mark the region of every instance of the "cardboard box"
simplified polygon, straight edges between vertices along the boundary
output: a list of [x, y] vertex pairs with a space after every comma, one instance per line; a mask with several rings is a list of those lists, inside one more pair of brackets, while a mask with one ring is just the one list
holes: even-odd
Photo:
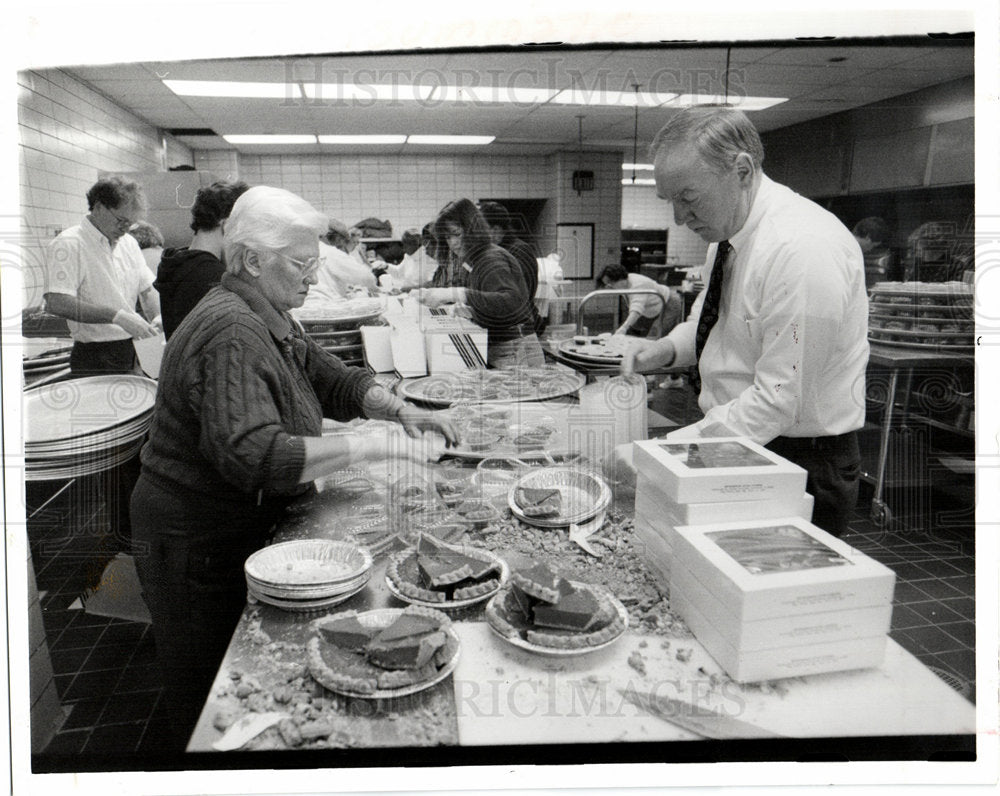
[[728, 611], [723, 603], [682, 565], [671, 568], [669, 586], [671, 604], [679, 596], [690, 603], [718, 632], [726, 642], [741, 652], [754, 652], [765, 649], [823, 643], [889, 634], [893, 604], [886, 604], [804, 614], [797, 614], [747, 621], [743, 621]]
[[781, 500], [791, 495], [800, 496], [805, 492], [807, 474], [805, 470], [746, 438], [729, 437], [678, 441], [652, 440], [635, 442], [634, 464], [637, 471], [662, 485], [661, 492], [673, 502], [683, 504], [759, 500]]
[[721, 602], [725, 610], [742, 622], [776, 617], [890, 604], [893, 597], [895, 575], [892, 570], [801, 518], [786, 518], [720, 524], [676, 527], [673, 539], [674, 568], [684, 567]]
[[712, 625], [684, 594], [671, 595], [671, 608], [680, 615], [698, 640], [734, 681], [741, 682], [752, 682], [854, 669], [877, 667], [883, 661], [887, 636], [883, 634], [874, 636], [750, 651], [736, 648]]
[[645, 473], [639, 472], [637, 477], [635, 507], [637, 513], [643, 512], [650, 516], [662, 516], [665, 522], [674, 525], [694, 525], [732, 521], [775, 518], [787, 516], [799, 516], [807, 520], [811, 519], [814, 502], [813, 496], [804, 492], [799, 494], [785, 493], [772, 499], [756, 500], [742, 500], [722, 502], [678, 503], [672, 500], [664, 493], [661, 484]]

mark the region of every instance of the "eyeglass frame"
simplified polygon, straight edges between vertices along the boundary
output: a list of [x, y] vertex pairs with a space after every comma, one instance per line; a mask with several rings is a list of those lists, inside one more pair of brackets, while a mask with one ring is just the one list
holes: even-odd
[[111, 206], [101, 204], [112, 216], [120, 226], [124, 225], [127, 221], [128, 225], [128, 230], [134, 229], [138, 224], [138, 220], [132, 220], [127, 217], [119, 216]]
[[304, 279], [314, 275], [325, 261], [325, 257], [318, 255], [304, 260], [300, 260], [276, 250], [270, 250], [276, 255], [292, 263], [298, 267]]

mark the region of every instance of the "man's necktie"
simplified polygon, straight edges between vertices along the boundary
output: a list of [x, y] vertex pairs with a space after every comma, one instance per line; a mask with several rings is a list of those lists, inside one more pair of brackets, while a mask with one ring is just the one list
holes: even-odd
[[719, 318], [725, 264], [733, 248], [728, 241], [721, 241], [718, 246], [709, 282], [706, 288], [705, 299], [702, 306], [696, 331], [695, 344], [696, 363], [692, 371], [691, 382], [696, 392], [700, 392], [701, 382], [698, 364], [709, 334]]

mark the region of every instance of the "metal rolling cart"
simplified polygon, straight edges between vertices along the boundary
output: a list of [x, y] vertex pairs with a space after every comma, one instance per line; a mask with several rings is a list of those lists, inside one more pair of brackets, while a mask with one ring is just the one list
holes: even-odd
[[[966, 367], [974, 365], [974, 355], [969, 354], [880, 345], [873, 341], [870, 348], [869, 367], [884, 369], [887, 373], [887, 377], [882, 415], [879, 425], [879, 440], [877, 457], [873, 472], [863, 472], [863, 477], [873, 484], [874, 489], [871, 505], [871, 517], [873, 522], [881, 528], [886, 528], [892, 519], [892, 511], [883, 497], [887, 483], [887, 468], [893, 424], [897, 419], [902, 423], [919, 423], [961, 435], [971, 437], [972, 431], [911, 411], [911, 397], [914, 384], [914, 373], [922, 367], [936, 371]], [[900, 396], [899, 387], [901, 373], [903, 377], [903, 390]], [[872, 390], [871, 380], [869, 376], [869, 394]]]

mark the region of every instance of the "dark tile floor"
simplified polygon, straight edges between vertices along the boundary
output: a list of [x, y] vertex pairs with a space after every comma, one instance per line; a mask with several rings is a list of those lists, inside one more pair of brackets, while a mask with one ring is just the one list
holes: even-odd
[[[68, 718], [51, 743], [32, 758], [36, 772], [67, 755], [128, 755], [155, 758], [168, 733], [160, 682], [154, 664], [155, 649], [151, 631], [146, 623], [92, 616], [79, 608], [78, 597], [98, 582], [106, 564], [124, 545], [107, 533], [108, 520], [95, 497], [92, 484], [79, 485], [61, 494], [28, 522], [28, 534], [41, 600], [43, 619], [59, 693]], [[973, 701], [975, 697], [975, 626], [973, 521], [960, 499], [935, 493], [934, 502], [922, 501], [929, 510], [920, 516], [897, 516], [888, 529], [881, 529], [870, 520], [870, 490], [864, 488], [846, 541], [894, 569], [898, 576], [891, 637]], [[683, 390], [661, 390], [651, 405], [669, 413], [672, 403], [688, 401]], [[40, 506], [52, 492], [29, 484], [29, 506]]]

